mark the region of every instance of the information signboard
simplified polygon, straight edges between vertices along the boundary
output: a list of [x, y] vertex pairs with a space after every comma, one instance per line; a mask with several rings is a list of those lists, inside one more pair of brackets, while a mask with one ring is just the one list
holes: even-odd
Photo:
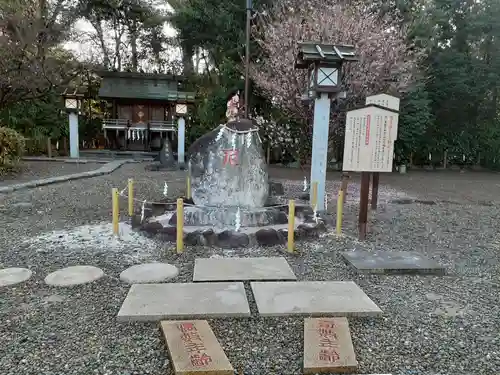
[[364, 172], [392, 172], [393, 166], [394, 143], [397, 138], [398, 122], [398, 113], [392, 110], [382, 108], [377, 105], [370, 104], [365, 107], [347, 112], [344, 147], [343, 171]]
[[379, 94], [366, 97], [366, 100], [365, 105], [374, 104], [384, 107], [397, 111], [399, 111], [400, 107], [400, 99], [396, 97], [386, 94], [381, 93], [383, 94]]

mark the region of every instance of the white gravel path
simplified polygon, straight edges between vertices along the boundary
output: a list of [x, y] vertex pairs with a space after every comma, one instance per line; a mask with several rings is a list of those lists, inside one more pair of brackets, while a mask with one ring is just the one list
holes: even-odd
[[[497, 229], [500, 206], [498, 202], [483, 203], [461, 197], [459, 189], [469, 187], [473, 175], [415, 174], [391, 176], [381, 180], [390, 183], [392, 189], [381, 193], [381, 207], [377, 213], [370, 213], [371, 229], [367, 243], [361, 244], [347, 236], [341, 239], [327, 235], [316, 241], [299, 243], [300, 254], [292, 256], [284, 254], [300, 280], [353, 280], [386, 312], [383, 319], [350, 319], [353, 341], [360, 367], [359, 373], [490, 375], [500, 373], [500, 235]], [[161, 199], [164, 181], [177, 179], [181, 173], [165, 172], [145, 172], [143, 164], [129, 164], [110, 175], [16, 192], [0, 197], [0, 268], [23, 267], [33, 270], [33, 276], [24, 283], [0, 288], [0, 375], [145, 375], [173, 375], [157, 324], [118, 324], [115, 317], [130, 286], [119, 281], [119, 274], [131, 265], [143, 262], [160, 261], [175, 265], [180, 269], [175, 282], [191, 281], [195, 257], [225, 256], [227, 252], [219, 249], [188, 248], [182, 256], [175, 255], [172, 247], [124, 230], [119, 241], [110, 234], [111, 187], [123, 188], [128, 178], [135, 177], [138, 195], [154, 200]], [[211, 324], [235, 369], [244, 368], [244, 375], [301, 374], [303, 321], [299, 318], [262, 318], [255, 316], [247, 320], [211, 320]], [[441, 262], [452, 271], [447, 277], [356, 275], [341, 259], [340, 252], [357, 246], [416, 251]], [[90, 284], [65, 288], [46, 286], [43, 281], [48, 274], [58, 269], [75, 265], [92, 265], [103, 270], [106, 276]], [[452, 189], [453, 202], [439, 202], [435, 205], [389, 203], [393, 192], [399, 194], [402, 185], [409, 196], [427, 199], [430, 191]], [[495, 197], [493, 190], [500, 182], [498, 175], [473, 174], [487, 183], [474, 187], [478, 196]], [[232, 256], [271, 256], [284, 255], [281, 248], [230, 250]], [[346, 210], [346, 233], [355, 237], [356, 205], [347, 205]], [[176, 194], [183, 188], [183, 183], [169, 183], [169, 193]], [[448, 196], [435, 194], [433, 198], [447, 200]], [[294, 185], [302, 186], [302, 175]]]

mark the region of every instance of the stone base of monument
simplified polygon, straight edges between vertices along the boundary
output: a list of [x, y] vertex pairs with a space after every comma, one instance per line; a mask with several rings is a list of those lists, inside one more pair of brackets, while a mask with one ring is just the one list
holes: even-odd
[[[288, 231], [288, 205], [283, 197], [271, 197], [265, 207], [248, 210], [240, 209], [240, 225], [237, 231], [235, 223], [238, 207], [206, 207], [194, 206], [192, 200], [184, 198], [184, 244], [190, 245], [215, 246], [225, 248], [236, 248], [256, 246], [271, 246], [287, 243]], [[145, 220], [141, 222], [139, 214], [132, 217], [132, 228], [149, 237], [155, 237], [163, 241], [170, 242], [176, 242], [177, 227], [176, 201], [167, 201], [150, 204], [147, 208]], [[317, 237], [327, 231], [326, 220], [322, 217], [314, 218], [314, 214], [308, 203], [297, 201], [295, 209], [295, 239], [298, 240]]]

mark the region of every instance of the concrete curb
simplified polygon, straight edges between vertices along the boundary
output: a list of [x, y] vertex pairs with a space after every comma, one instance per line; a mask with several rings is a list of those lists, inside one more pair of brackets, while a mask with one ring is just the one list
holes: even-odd
[[51, 158], [47, 157], [27, 156], [29, 157], [22, 157], [21, 161], [22, 160], [24, 161], [47, 162], [62, 162], [72, 164], [84, 164], [91, 163], [104, 164], [108, 163], [113, 160], [85, 159], [73, 159], [69, 158], [55, 157]]
[[115, 160], [107, 163], [101, 167], [95, 170], [91, 171], [60, 176], [30, 181], [23, 183], [11, 185], [10, 186], [0, 187], [0, 193], [10, 193], [14, 191], [48, 185], [63, 182], [69, 181], [100, 176], [111, 173], [123, 165], [133, 161], [125, 160]]

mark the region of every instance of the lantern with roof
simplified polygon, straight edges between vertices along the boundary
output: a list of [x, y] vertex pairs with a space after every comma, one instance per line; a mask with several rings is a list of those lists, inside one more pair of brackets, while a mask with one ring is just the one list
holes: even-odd
[[325, 44], [310, 42], [299, 42], [298, 47], [299, 51], [296, 57], [295, 66], [296, 69], [308, 69], [308, 84], [306, 88], [305, 94], [302, 95], [301, 99], [304, 103], [308, 103], [314, 98], [322, 93], [327, 93], [331, 96], [343, 96], [341, 92], [341, 69], [344, 62], [358, 61], [354, 51], [354, 46], [350, 45], [341, 45]]

